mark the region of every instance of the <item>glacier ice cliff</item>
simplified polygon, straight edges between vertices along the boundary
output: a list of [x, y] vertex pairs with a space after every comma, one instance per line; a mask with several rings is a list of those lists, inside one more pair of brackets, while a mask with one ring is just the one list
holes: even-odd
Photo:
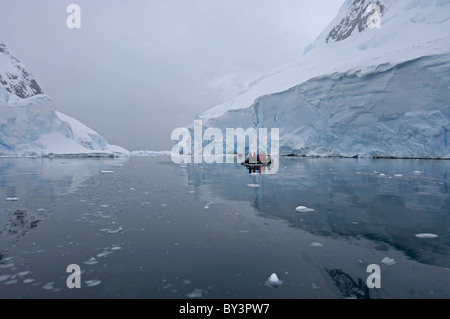
[[128, 154], [128, 151], [118, 146], [111, 145], [99, 134], [78, 121], [66, 115], [56, 111], [56, 107], [52, 99], [44, 94], [34, 78], [21, 62], [10, 52], [4, 44], [0, 44], [0, 156], [6, 157], [29, 156], [67, 155], [74, 156], [111, 156]]
[[[450, 30], [450, 0], [417, 0], [413, 1], [385, 0], [373, 1], [355, 0], [345, 2], [337, 16], [312, 45], [308, 47], [302, 57], [290, 64], [280, 67], [250, 84], [249, 88], [231, 101], [218, 106], [198, 116], [206, 127], [229, 128], [241, 127], [280, 128], [280, 153], [285, 155], [292, 154], [304, 156], [383, 157], [408, 158], [450, 158], [450, 35], [442, 30]], [[380, 30], [365, 27], [368, 18], [366, 8], [371, 4], [380, 5], [382, 24]]]

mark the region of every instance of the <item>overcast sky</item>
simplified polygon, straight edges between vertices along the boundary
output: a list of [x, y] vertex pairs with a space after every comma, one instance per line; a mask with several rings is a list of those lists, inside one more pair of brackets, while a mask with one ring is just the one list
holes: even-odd
[[[107, 138], [110, 143], [120, 145], [130, 150], [167, 150], [171, 148], [170, 136], [173, 129], [192, 122], [196, 114], [231, 99], [251, 81], [276, 67], [291, 62], [302, 55], [305, 47], [312, 42], [336, 15], [344, 0], [71, 0], [0, 0], [0, 42], [5, 42], [11, 50], [31, 71], [46, 94], [55, 100], [58, 110], [76, 118]], [[71, 2], [81, 6], [81, 29], [68, 29], [66, 8]]]

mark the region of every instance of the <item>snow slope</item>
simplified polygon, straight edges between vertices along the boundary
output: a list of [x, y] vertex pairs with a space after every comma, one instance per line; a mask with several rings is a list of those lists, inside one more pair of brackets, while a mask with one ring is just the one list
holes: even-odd
[[[222, 128], [233, 127], [255, 127], [280, 128], [281, 154], [291, 154], [315, 156], [450, 158], [450, 148], [448, 144], [450, 137], [450, 34], [444, 30], [450, 30], [450, 0], [382, 0], [378, 1], [354, 0], [345, 3], [336, 17], [312, 45], [307, 48], [304, 55], [293, 63], [280, 67], [250, 84], [248, 89], [232, 100], [209, 110], [199, 116], [205, 126]], [[368, 28], [367, 23], [373, 11], [366, 11], [369, 4], [377, 4], [381, 10], [381, 28]]]
[[120, 147], [108, 144], [106, 140], [94, 131], [78, 121], [57, 111], [52, 99], [43, 94], [37, 83], [22, 63], [9, 52], [4, 44], [0, 44], [0, 156], [31, 156], [62, 155], [107, 156], [125, 154], [130, 154], [127, 150]]

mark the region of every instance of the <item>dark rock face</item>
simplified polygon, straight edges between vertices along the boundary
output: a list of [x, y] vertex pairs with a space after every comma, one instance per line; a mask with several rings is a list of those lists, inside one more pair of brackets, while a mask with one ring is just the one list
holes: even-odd
[[367, 8], [372, 4], [379, 6], [382, 15], [385, 13], [386, 9], [384, 5], [380, 1], [366, 0], [355, 0], [350, 7], [349, 13], [346, 18], [342, 19], [340, 23], [333, 28], [330, 32], [326, 40], [327, 43], [331, 41], [337, 42], [344, 40], [350, 36], [357, 27], [359, 32], [364, 31], [367, 27], [367, 23], [368, 19], [375, 11], [367, 12]]
[[25, 99], [39, 94], [43, 94], [42, 90], [35, 79], [33, 78], [32, 74], [27, 71], [24, 66], [17, 58], [12, 55], [4, 44], [0, 43], [0, 55], [4, 55], [8, 59], [10, 59], [13, 66], [13, 68], [4, 73], [0, 72], [0, 83], [10, 94], [14, 94], [20, 98]]

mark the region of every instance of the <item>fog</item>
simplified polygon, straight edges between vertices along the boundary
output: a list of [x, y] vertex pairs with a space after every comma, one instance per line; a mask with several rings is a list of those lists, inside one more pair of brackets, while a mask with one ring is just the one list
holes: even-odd
[[[111, 143], [120, 145], [130, 150], [165, 150], [171, 147], [170, 135], [174, 128], [184, 126], [194, 120], [195, 115], [232, 98], [247, 87], [248, 83], [274, 68], [293, 61], [301, 56], [305, 47], [311, 43], [336, 15], [344, 0], [120, 0], [40, 0], [0, 0], [0, 38], [34, 75], [44, 92], [55, 100], [58, 110], [76, 118], [97, 131]], [[68, 29], [66, 8], [73, 2], [81, 7], [81, 29]]]

